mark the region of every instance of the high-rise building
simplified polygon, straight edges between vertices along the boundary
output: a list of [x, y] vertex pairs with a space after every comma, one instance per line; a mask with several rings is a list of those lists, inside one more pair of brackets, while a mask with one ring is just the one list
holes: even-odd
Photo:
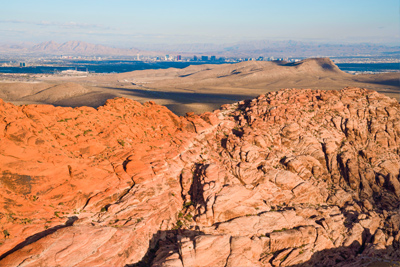
[[176, 58], [179, 62], [181, 59], [181, 55], [177, 55], [177, 58]]
[[193, 57], [193, 61], [197, 61], [198, 59], [198, 58], [195, 54]]
[[208, 61], [208, 56], [201, 56], [201, 61]]
[[216, 56], [211, 56], [210, 60], [212, 61], [216, 61]]

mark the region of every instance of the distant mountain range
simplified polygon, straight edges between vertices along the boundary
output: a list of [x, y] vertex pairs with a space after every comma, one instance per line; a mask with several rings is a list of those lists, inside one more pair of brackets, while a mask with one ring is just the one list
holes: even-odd
[[39, 44], [33, 45], [26, 44], [16, 45], [4, 45], [0, 46], [0, 53], [26, 53], [34, 55], [59, 55], [63, 54], [68, 55], [102, 55], [125, 56], [136, 56], [141, 50], [133, 48], [128, 49], [116, 48], [97, 44], [93, 44], [80, 41], [69, 41], [61, 44], [53, 41], [49, 41], [47, 42], [43, 42]]
[[256, 57], [260, 56], [267, 57], [324, 57], [347, 56], [380, 56], [385, 55], [400, 56], [400, 46], [391, 46], [367, 43], [353, 44], [332, 44], [310, 43], [295, 41], [274, 41], [263, 40], [259, 41], [251, 41], [226, 44], [197, 43], [193, 44], [144, 44], [138, 45], [134, 48], [117, 48], [103, 45], [87, 43], [80, 41], [69, 41], [61, 44], [53, 41], [44, 42], [39, 44], [22, 43], [20, 44], [6, 44], [0, 45], [0, 55], [14, 54], [23, 55], [59, 55], [122, 56], [151, 55], [179, 54], [190, 56], [195, 54], [212, 55], [223, 57]]
[[400, 46], [391, 46], [367, 43], [343, 44], [329, 44], [305, 42], [295, 41], [291, 40], [287, 41], [279, 41], [261, 40], [259, 41], [250, 41], [225, 44], [198, 43], [196, 44], [157, 44], [137, 45], [136, 47], [142, 50], [165, 51], [180, 53], [196, 53], [213, 54], [219, 56], [251, 56], [255, 57], [259, 56], [270, 57], [313, 57], [318, 56], [322, 57], [341, 56], [372, 55], [381, 55], [387, 53], [393, 53], [400, 55]]

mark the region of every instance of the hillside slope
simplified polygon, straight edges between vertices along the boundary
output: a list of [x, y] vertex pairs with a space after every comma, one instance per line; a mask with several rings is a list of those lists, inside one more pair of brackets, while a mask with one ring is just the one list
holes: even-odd
[[282, 90], [223, 107], [219, 110], [199, 116], [191, 114], [179, 118], [164, 107], [149, 103], [144, 105], [119, 97], [96, 109], [84, 107], [74, 109], [41, 105], [16, 106], [0, 102], [0, 178], [1, 228], [0, 265], [5, 266], [296, 266], [363, 266], [386, 259], [399, 260], [400, 218], [399, 208], [400, 186], [400, 105], [396, 100], [366, 89], [348, 88], [339, 91], [307, 90]]

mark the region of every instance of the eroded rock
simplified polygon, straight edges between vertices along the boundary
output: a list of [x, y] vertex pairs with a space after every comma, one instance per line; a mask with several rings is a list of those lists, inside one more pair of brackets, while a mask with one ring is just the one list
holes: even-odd
[[17, 107], [0, 101], [0, 155], [1, 207], [0, 220], [3, 233], [0, 264], [35, 266], [45, 265], [128, 266], [141, 263], [146, 266], [332, 266], [340, 264], [366, 265], [377, 259], [400, 259], [397, 249], [400, 245], [399, 208], [400, 186], [399, 178], [400, 162], [400, 105], [394, 100], [374, 92], [357, 88], [347, 88], [341, 91], [301, 90], [283, 90], [225, 106], [220, 110], [198, 116], [188, 113], [186, 117], [177, 117], [163, 107], [150, 103], [143, 105], [122, 98], [113, 100], [98, 109], [43, 106]]

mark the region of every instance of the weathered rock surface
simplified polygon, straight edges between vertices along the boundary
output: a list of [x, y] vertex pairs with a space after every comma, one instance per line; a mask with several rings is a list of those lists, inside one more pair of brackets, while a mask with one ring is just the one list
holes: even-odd
[[64, 108], [48, 106], [15, 106], [0, 101], [0, 191], [1, 209], [0, 219], [2, 235], [0, 266], [347, 266], [367, 266], [373, 262], [400, 260], [399, 246], [400, 236], [400, 106], [397, 101], [372, 91], [356, 88], [347, 88], [339, 91], [303, 90], [289, 89], [262, 95], [255, 99], [224, 106], [219, 110], [199, 116], [190, 113], [185, 117], [177, 117], [165, 108], [150, 102], [144, 105], [122, 98], [113, 100], [96, 110], [91, 108]]

